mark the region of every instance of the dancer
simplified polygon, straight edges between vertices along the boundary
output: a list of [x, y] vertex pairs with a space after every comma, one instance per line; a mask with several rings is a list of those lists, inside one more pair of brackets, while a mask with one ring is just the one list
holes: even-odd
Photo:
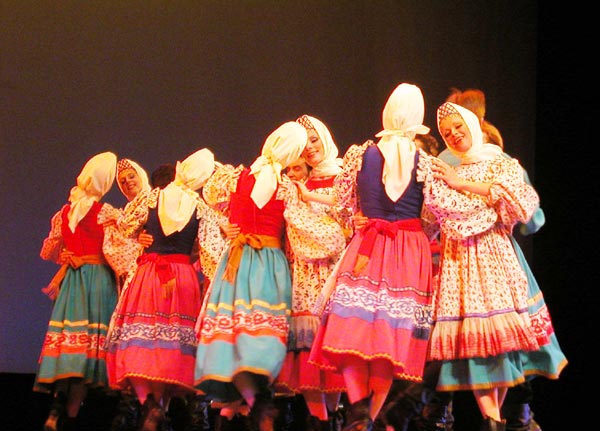
[[107, 263], [102, 250], [105, 228], [99, 221], [101, 215], [113, 213], [114, 209], [110, 204], [100, 201], [114, 184], [117, 156], [109, 151], [94, 156], [87, 161], [77, 178], [77, 184], [71, 189], [68, 201], [52, 218], [50, 234], [44, 241], [40, 254], [41, 258], [62, 265], [59, 271], [48, 286], [42, 290], [54, 301], [50, 320], [39, 360], [39, 366], [33, 387], [34, 391], [53, 393], [54, 397], [49, 415], [44, 425], [44, 431], [76, 430], [76, 421], [80, 408], [89, 388], [106, 388], [108, 383], [105, 359], [101, 347], [105, 341], [111, 315], [117, 302], [117, 289], [114, 270]]
[[304, 182], [308, 178], [311, 168], [311, 167], [306, 161], [303, 157], [301, 157], [288, 166], [283, 172], [293, 181], [300, 181]]
[[550, 317], [546, 307], [531, 315], [528, 306], [528, 281], [515, 252], [510, 233], [517, 222], [527, 222], [539, 204], [537, 193], [524, 179], [523, 170], [517, 160], [504, 157], [499, 146], [484, 143], [479, 120], [474, 113], [458, 105], [446, 101], [437, 111], [438, 129], [448, 148], [461, 162], [455, 169], [437, 158], [430, 158], [434, 181], [426, 183], [424, 216], [441, 229], [441, 258], [434, 313], [435, 324], [430, 343], [429, 360], [441, 361], [437, 391], [472, 390], [483, 415], [483, 430], [505, 430], [505, 422], [501, 416], [501, 408], [508, 389], [539, 374], [556, 380], [567, 362], [563, 354], [551, 341], [553, 330]]
[[[107, 228], [105, 232], [103, 248], [107, 260], [116, 273], [117, 277], [119, 293], [122, 289], [129, 274], [132, 275], [135, 269], [136, 261], [143, 251], [143, 246], [137, 238], [128, 238], [122, 235], [116, 225], [108, 220], [100, 220], [107, 222]], [[117, 162], [116, 181], [121, 192], [128, 202], [126, 206], [141, 192], [146, 192], [150, 190], [150, 185], [147, 173], [139, 164], [130, 159], [123, 158]], [[111, 215], [111, 219], [118, 219], [121, 212], [125, 209], [119, 209], [119, 214]]]
[[335, 179], [337, 205], [352, 207], [369, 219], [366, 225], [355, 233], [323, 291], [323, 299], [327, 298], [320, 326], [311, 350], [309, 362], [325, 369], [337, 369], [343, 374], [350, 403], [347, 431], [369, 431], [385, 400], [394, 378], [419, 381], [422, 377], [431, 322], [432, 266], [429, 240], [423, 231], [419, 219], [423, 198], [419, 159], [426, 154], [416, 149], [414, 135], [430, 132], [423, 124], [424, 100], [420, 89], [414, 85], [402, 82], [390, 95], [382, 114], [384, 130], [377, 134], [378, 142], [369, 141], [349, 148], [344, 157], [343, 170]]
[[[310, 414], [308, 418], [309, 429], [324, 430], [331, 428], [330, 421], [335, 420], [341, 394], [345, 389], [343, 376], [334, 370], [324, 370], [308, 363], [308, 356], [321, 318], [312, 311], [326, 279], [331, 273], [346, 245], [346, 233], [351, 231], [351, 213], [345, 209], [320, 203], [296, 201], [285, 209], [286, 229], [290, 247], [293, 291], [292, 302], [291, 330], [285, 362], [276, 382], [276, 387], [283, 392], [302, 394]], [[303, 159], [311, 167], [308, 178], [301, 182], [307, 191], [325, 196], [333, 196], [333, 182], [336, 175], [341, 172], [341, 161], [338, 157], [338, 149], [328, 128], [321, 120], [309, 115], [304, 115], [295, 120], [306, 128], [308, 135], [308, 142], [303, 154]]]
[[156, 431], [166, 420], [165, 414], [172, 396], [183, 396], [194, 393], [193, 380], [195, 353], [197, 343], [194, 330], [201, 303], [201, 296], [198, 275], [192, 264], [191, 255], [198, 238], [199, 221], [198, 210], [199, 190], [215, 169], [214, 154], [206, 148], [194, 153], [176, 165], [175, 180], [163, 188], [155, 188], [149, 192], [138, 195], [118, 223], [119, 228], [128, 236], [136, 237], [143, 228], [152, 236], [152, 243], [140, 258], [134, 276], [119, 300], [108, 342], [107, 362], [111, 387], [122, 390], [132, 389], [142, 405], [141, 429], [145, 431]]
[[[250, 167], [226, 165], [218, 169], [203, 189], [203, 194], [208, 204], [214, 206], [221, 202], [227, 202], [230, 222], [239, 226], [241, 232], [224, 253], [215, 274], [199, 323], [199, 342], [196, 361], [195, 386], [213, 400], [226, 404], [221, 410], [218, 420], [220, 428], [231, 427], [234, 416], [241, 411], [243, 402], [251, 409], [251, 420], [262, 431], [273, 430], [276, 413], [272, 401], [271, 384], [279, 373], [286, 353], [291, 303], [291, 276], [288, 262], [283, 249], [285, 194], [297, 193], [295, 186], [281, 174], [282, 170], [299, 157], [307, 142], [306, 129], [296, 122], [285, 122], [267, 137], [260, 155]], [[288, 181], [285, 187], [279, 181]]]

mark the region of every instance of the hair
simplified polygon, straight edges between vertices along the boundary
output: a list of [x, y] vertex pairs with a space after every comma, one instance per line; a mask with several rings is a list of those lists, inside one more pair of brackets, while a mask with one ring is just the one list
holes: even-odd
[[423, 150], [427, 153], [433, 156], [438, 156], [439, 152], [439, 142], [432, 134], [428, 133], [426, 134], [419, 134], [415, 135], [415, 140], [420, 140], [423, 144]]
[[451, 90], [449, 95], [446, 100], [448, 102], [454, 103], [464, 107], [475, 113], [481, 122], [484, 120], [486, 111], [486, 101], [484, 92], [478, 89], [469, 89], [462, 91], [453, 87]]
[[486, 101], [485, 94], [482, 90], [470, 88], [463, 91], [456, 88], [452, 87], [446, 101], [465, 107], [477, 115], [480, 121], [481, 128], [484, 135], [488, 137], [489, 142], [498, 146], [503, 149], [503, 139], [499, 130], [491, 123], [485, 119], [486, 107]]
[[160, 165], [152, 172], [150, 180], [153, 188], [158, 187], [162, 189], [174, 180], [176, 171], [175, 165], [170, 163], [166, 163]]

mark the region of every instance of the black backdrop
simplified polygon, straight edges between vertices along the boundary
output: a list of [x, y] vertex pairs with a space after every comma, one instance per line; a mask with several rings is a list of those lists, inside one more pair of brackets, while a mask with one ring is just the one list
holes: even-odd
[[[566, 12], [534, 1], [421, 1], [415, 0], [293, 1], [68, 1], [50, 2], [6, 0], [0, 2], [0, 130], [2, 162], [0, 181], [4, 222], [0, 251], [0, 373], [34, 373], [52, 304], [40, 291], [58, 267], [39, 258], [40, 245], [48, 232], [50, 216], [64, 203], [82, 165], [93, 154], [108, 150], [137, 161], [149, 172], [163, 162], [180, 160], [200, 147], [210, 147], [222, 163], [251, 163], [267, 135], [280, 124], [308, 112], [329, 125], [342, 154], [350, 144], [365, 141], [381, 129], [381, 111], [390, 92], [402, 81], [420, 85], [426, 98], [426, 122], [435, 132], [435, 110], [453, 87], [478, 87], [487, 93], [489, 118], [503, 133], [508, 153], [520, 159], [538, 189], [548, 222], [534, 238], [520, 238], [551, 310], [558, 337], [570, 362], [559, 382], [536, 381], [535, 410], [546, 431], [554, 429], [567, 410], [555, 406], [579, 403], [583, 376], [584, 350], [593, 282], [579, 248], [590, 239], [589, 221], [595, 188], [585, 187], [591, 179], [586, 173], [589, 150], [578, 149], [591, 135], [591, 115], [598, 112], [585, 86], [584, 74], [572, 63], [589, 42], [564, 23], [569, 22]], [[125, 202], [115, 185], [106, 200], [119, 207]]]

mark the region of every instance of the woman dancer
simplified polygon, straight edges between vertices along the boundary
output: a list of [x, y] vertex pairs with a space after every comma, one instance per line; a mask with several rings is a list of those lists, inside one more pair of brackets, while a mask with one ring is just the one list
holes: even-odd
[[506, 158], [498, 145], [485, 144], [479, 120], [475, 114], [462, 106], [446, 102], [437, 111], [438, 129], [448, 148], [461, 162], [454, 168], [437, 158], [431, 158], [434, 181], [426, 182], [424, 216], [441, 228], [441, 258], [434, 314], [435, 323], [429, 347], [429, 360], [441, 361], [437, 391], [472, 390], [483, 417], [483, 430], [505, 430], [505, 422], [501, 416], [501, 408], [508, 389], [539, 374], [556, 380], [568, 361], [552, 341], [553, 331], [550, 317], [546, 306], [532, 314], [528, 306], [528, 281], [511, 241], [511, 232], [517, 222], [526, 223], [539, 205], [539, 198], [532, 186], [526, 183], [521, 165], [514, 159]]
[[199, 220], [198, 191], [214, 171], [214, 156], [209, 149], [201, 149], [176, 165], [175, 180], [163, 188], [157, 188], [137, 196], [117, 224], [127, 236], [136, 237], [143, 228], [152, 236], [152, 243], [140, 258], [134, 275], [121, 297], [117, 306], [108, 342], [107, 360], [111, 387], [122, 390], [133, 389], [143, 407], [141, 425], [143, 431], [155, 431], [165, 420], [165, 412], [172, 396], [194, 394], [193, 377], [196, 346], [195, 325], [201, 305], [201, 293], [198, 276], [191, 259], [192, 252], [198, 240]]
[[114, 213], [115, 209], [110, 204], [100, 201], [114, 183], [117, 159], [115, 153], [105, 152], [94, 156], [87, 161], [77, 178], [77, 184], [71, 189], [68, 201], [52, 218], [50, 234], [44, 241], [40, 255], [44, 259], [63, 265], [48, 286], [43, 290], [54, 302], [51, 316], [41, 353], [33, 391], [54, 392], [54, 400], [44, 427], [45, 431], [71, 430], [76, 428], [76, 421], [80, 408], [89, 388], [108, 386], [108, 381], [104, 353], [101, 348], [105, 341], [111, 315], [117, 302], [117, 290], [114, 272], [106, 260], [102, 250], [105, 228], [100, 222], [100, 218]]
[[307, 142], [307, 131], [298, 123], [288, 121], [271, 133], [265, 141], [260, 155], [249, 168], [226, 165], [218, 169], [202, 191], [208, 204], [214, 206], [227, 201], [230, 223], [238, 225], [241, 232], [224, 253], [213, 279], [199, 325], [199, 342], [196, 361], [195, 386], [213, 400], [229, 404], [221, 410], [219, 420], [221, 428], [230, 427], [233, 417], [240, 409], [244, 401], [251, 410], [251, 416], [255, 424], [261, 431], [273, 429], [276, 414], [272, 403], [271, 384], [279, 373], [286, 353], [291, 303], [291, 279], [289, 265], [283, 248], [285, 193], [298, 192], [288, 179], [288, 188], [280, 186], [282, 170], [299, 157]]
[[[429, 241], [419, 221], [423, 199], [419, 162], [426, 154], [417, 150], [413, 137], [430, 131], [422, 123], [424, 115], [424, 101], [420, 88], [403, 82], [390, 95], [382, 114], [384, 130], [377, 134], [379, 142], [370, 141], [349, 148], [344, 157], [343, 171], [335, 178], [337, 204], [351, 207], [369, 219], [366, 225], [355, 233], [327, 284], [331, 290], [317, 335], [312, 347], [309, 361], [325, 369], [337, 369], [343, 374], [350, 403], [347, 431], [369, 431], [386, 398], [394, 378], [417, 381], [422, 379], [431, 322], [432, 265]], [[324, 299], [329, 290], [326, 285]]]

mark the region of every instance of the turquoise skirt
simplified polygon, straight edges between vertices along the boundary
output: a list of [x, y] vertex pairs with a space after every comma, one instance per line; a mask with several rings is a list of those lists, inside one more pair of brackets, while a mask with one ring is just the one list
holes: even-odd
[[437, 390], [444, 391], [486, 389], [502, 386], [511, 387], [538, 376], [542, 376], [553, 380], [557, 379], [568, 362], [559, 345], [543, 295], [523, 253], [515, 238], [511, 236], [511, 240], [518, 259], [527, 277], [528, 283], [528, 307], [530, 318], [535, 329], [538, 340], [541, 346], [538, 351], [516, 351], [493, 357], [446, 361], [442, 361]]
[[87, 385], [104, 387], [109, 385], [105, 360], [106, 352], [104, 348], [110, 319], [117, 302], [117, 289], [114, 273], [109, 266], [96, 264], [85, 264], [76, 269], [68, 268], [65, 277], [62, 281], [59, 293], [54, 303], [48, 327], [39, 359], [39, 365], [33, 390], [43, 392], [52, 392], [55, 381], [68, 378], [82, 378]]
[[264, 386], [271, 384], [280, 372], [286, 354], [291, 310], [292, 289], [289, 262], [281, 249], [266, 247], [259, 249], [244, 245], [239, 267], [233, 285], [223, 278], [230, 251], [226, 251], [222, 257], [211, 285], [199, 326], [199, 341], [196, 358], [195, 375], [195, 387], [212, 399], [226, 402], [242, 398], [233, 384], [233, 377], [240, 372], [252, 372]]

